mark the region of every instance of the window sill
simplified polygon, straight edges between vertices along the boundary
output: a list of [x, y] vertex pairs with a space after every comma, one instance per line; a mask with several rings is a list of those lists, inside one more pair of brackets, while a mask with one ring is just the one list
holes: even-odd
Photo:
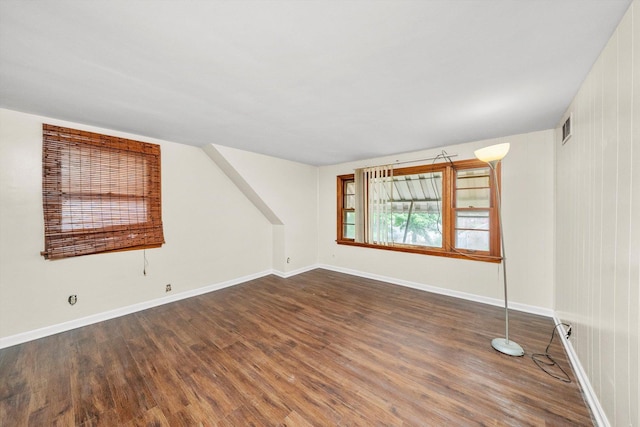
[[342, 245], [353, 246], [401, 252], [444, 257], [470, 260], [475, 261], [494, 263], [500, 263], [503, 258], [481, 253], [474, 253], [470, 251], [461, 252], [454, 252], [436, 249], [426, 249], [408, 246], [387, 246], [364, 243], [359, 243], [352, 240], [336, 240], [337, 244]]

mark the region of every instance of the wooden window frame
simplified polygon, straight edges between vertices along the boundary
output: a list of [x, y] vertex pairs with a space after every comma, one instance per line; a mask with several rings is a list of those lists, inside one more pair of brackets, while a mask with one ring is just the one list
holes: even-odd
[[[442, 172], [442, 193], [441, 198], [442, 214], [443, 246], [438, 248], [407, 244], [381, 245], [357, 242], [353, 239], [345, 238], [343, 233], [344, 227], [342, 219], [346, 210], [344, 206], [344, 190], [346, 183], [354, 181], [354, 174], [337, 175], [337, 244], [421, 254], [473, 260], [496, 263], [501, 262], [501, 251], [499, 225], [499, 221], [496, 202], [496, 193], [494, 189], [496, 185], [500, 188], [501, 172], [500, 164], [496, 169], [497, 183], [492, 172], [487, 163], [472, 159], [453, 162], [441, 163], [394, 169], [394, 176], [420, 174], [418, 173]], [[456, 186], [455, 171], [476, 168], [489, 168], [490, 207], [480, 210], [488, 210], [490, 226], [489, 235], [489, 251], [469, 250], [455, 248], [455, 225], [456, 215], [455, 196]]]
[[159, 145], [53, 125], [43, 124], [43, 203], [45, 248], [41, 255], [50, 260], [100, 253], [161, 247], [164, 242], [161, 207], [161, 162]]
[[345, 225], [343, 220], [346, 216], [346, 212], [355, 212], [355, 209], [346, 208], [344, 203], [345, 199], [345, 195], [344, 191], [348, 182], [354, 182], [354, 175], [352, 174], [350, 175], [342, 175], [337, 177], [337, 183], [338, 187], [337, 192], [339, 195], [338, 199], [337, 222], [337, 231], [338, 241], [349, 241], [354, 242], [354, 239], [349, 239], [344, 236]]

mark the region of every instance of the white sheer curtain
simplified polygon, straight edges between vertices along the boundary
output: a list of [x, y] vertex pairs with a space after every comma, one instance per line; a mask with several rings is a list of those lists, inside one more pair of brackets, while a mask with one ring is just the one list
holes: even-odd
[[356, 221], [355, 242], [388, 245], [393, 243], [392, 233], [391, 202], [393, 198], [393, 165], [356, 169], [355, 174], [356, 198]]

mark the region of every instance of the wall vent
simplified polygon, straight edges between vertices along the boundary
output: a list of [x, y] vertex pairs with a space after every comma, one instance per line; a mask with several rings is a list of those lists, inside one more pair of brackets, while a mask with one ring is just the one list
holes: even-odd
[[563, 145], [571, 138], [572, 134], [572, 114], [570, 114], [562, 126], [562, 143]]

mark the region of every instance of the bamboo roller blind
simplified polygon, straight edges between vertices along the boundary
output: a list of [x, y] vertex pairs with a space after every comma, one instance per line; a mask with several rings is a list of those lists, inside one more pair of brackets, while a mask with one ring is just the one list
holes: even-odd
[[164, 243], [161, 209], [161, 185], [160, 146], [148, 143], [56, 126], [43, 124], [43, 205], [45, 229], [45, 249], [41, 254], [47, 259], [56, 259], [112, 251], [158, 247]]

